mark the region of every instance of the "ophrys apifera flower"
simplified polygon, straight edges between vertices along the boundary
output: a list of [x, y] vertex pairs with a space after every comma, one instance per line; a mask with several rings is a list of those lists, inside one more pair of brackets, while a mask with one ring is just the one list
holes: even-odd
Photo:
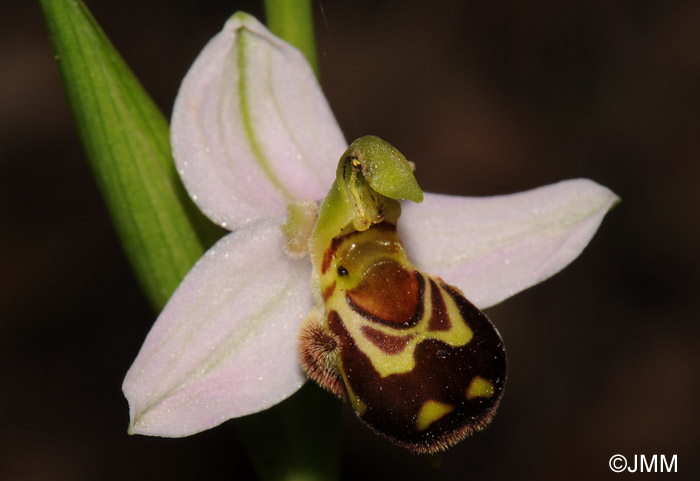
[[[191, 270], [156, 321], [122, 386], [131, 408], [130, 432], [173, 437], [190, 435], [234, 418], [266, 409], [294, 393], [307, 379], [299, 354], [299, 338], [304, 324], [302, 355], [307, 373], [327, 388], [348, 399], [359, 416], [376, 431], [417, 452], [441, 449], [490, 420], [505, 382], [505, 357], [498, 332], [480, 311], [555, 274], [580, 254], [617, 198], [610, 190], [586, 179], [571, 180], [512, 195], [478, 198], [422, 193], [405, 158], [389, 144], [374, 137], [363, 137], [348, 148], [310, 67], [301, 54], [248, 15], [236, 13], [204, 49], [184, 79], [172, 115], [172, 145], [178, 170], [192, 199], [211, 220], [230, 230]], [[410, 390], [420, 369], [456, 386], [449, 394]], [[386, 381], [396, 392], [379, 402], [371, 389]], [[397, 420], [386, 420], [386, 412], [400, 411], [402, 396], [416, 400]], [[423, 438], [435, 437], [438, 428], [450, 434], [431, 446]], [[354, 373], [364, 369], [373, 381], [364, 383]], [[409, 425], [412, 431], [403, 438], [395, 424]], [[474, 355], [473, 350], [483, 345], [485, 354]], [[396, 385], [397, 377], [414, 378]]]

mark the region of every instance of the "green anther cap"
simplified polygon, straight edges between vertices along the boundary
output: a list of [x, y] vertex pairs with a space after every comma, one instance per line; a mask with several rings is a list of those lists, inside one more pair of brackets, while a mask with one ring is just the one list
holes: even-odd
[[[364, 136], [352, 143], [340, 159], [336, 175], [336, 184], [343, 199], [351, 205], [354, 212], [352, 221], [355, 229], [361, 231], [368, 229], [371, 225], [382, 221], [387, 210], [399, 212], [398, 199], [406, 199], [418, 202], [422, 202], [423, 194], [416, 181], [410, 164], [400, 152], [388, 143], [374, 136]], [[395, 204], [396, 207], [392, 209], [388, 207]]]
[[387, 142], [375, 136], [368, 135], [355, 140], [348, 148], [345, 154], [346, 158], [356, 159], [359, 163], [364, 178], [372, 189], [381, 194], [392, 199], [401, 199], [410, 200], [418, 203], [423, 200], [423, 193], [416, 180], [411, 166], [404, 156], [394, 147]]

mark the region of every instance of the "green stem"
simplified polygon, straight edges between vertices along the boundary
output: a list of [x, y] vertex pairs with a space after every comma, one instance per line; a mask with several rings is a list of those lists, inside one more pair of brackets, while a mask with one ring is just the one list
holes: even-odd
[[261, 480], [268, 481], [329, 481], [338, 479], [340, 432], [340, 402], [313, 383], [307, 383], [302, 389], [289, 399], [266, 411], [237, 420], [236, 425], [240, 436], [246, 446], [252, 462]]
[[319, 72], [315, 40], [312, 8], [310, 0], [264, 0], [267, 21], [267, 25], [271, 32], [302, 51], [318, 78]]

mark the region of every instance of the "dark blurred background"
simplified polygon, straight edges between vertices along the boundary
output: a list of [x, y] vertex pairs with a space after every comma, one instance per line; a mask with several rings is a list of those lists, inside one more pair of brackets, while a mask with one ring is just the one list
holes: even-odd
[[[418, 165], [418, 179], [426, 191], [468, 195], [492, 195], [519, 191], [571, 177], [589, 177], [611, 188], [623, 198], [581, 257], [557, 277], [488, 310], [509, 348], [509, 383], [499, 414], [488, 430], [468, 439], [444, 456], [441, 470], [376, 438], [345, 410], [342, 462], [343, 479], [598, 479], [633, 478], [610, 472], [607, 462], [612, 454], [678, 455], [678, 473], [663, 479], [699, 479], [700, 319], [700, 188], [700, 1], [597, 1], [481, 2], [327, 1], [315, 5], [323, 86], [348, 140], [369, 132], [387, 139]], [[189, 438], [173, 440], [126, 436], [128, 410], [119, 386], [155, 316], [133, 280], [80, 147], [37, 5], [31, 1], [0, 7], [0, 251], [0, 480], [250, 479], [253, 475], [229, 424]], [[167, 116], [181, 80], [200, 49], [236, 9], [262, 15], [257, 1], [147, 1], [87, 1], [87, 5]]]

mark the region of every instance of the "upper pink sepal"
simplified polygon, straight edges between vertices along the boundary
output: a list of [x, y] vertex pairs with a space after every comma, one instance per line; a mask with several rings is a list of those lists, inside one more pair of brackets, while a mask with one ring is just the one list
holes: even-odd
[[410, 258], [418, 268], [437, 276], [462, 290], [466, 297], [480, 308], [486, 308], [544, 280], [561, 270], [578, 256], [594, 235], [606, 213], [619, 199], [612, 191], [588, 179], [573, 179], [515, 194], [482, 198], [427, 194], [422, 204], [404, 203], [399, 226], [401, 237]]
[[272, 214], [284, 214], [287, 201], [298, 199], [321, 200], [335, 178], [336, 161], [347, 145], [310, 66], [298, 50], [274, 36], [252, 16], [238, 12], [228, 20], [223, 30], [208, 43], [184, 78], [173, 109], [171, 132], [172, 147], [178, 170], [190, 195], [203, 212], [215, 222], [232, 230]]

